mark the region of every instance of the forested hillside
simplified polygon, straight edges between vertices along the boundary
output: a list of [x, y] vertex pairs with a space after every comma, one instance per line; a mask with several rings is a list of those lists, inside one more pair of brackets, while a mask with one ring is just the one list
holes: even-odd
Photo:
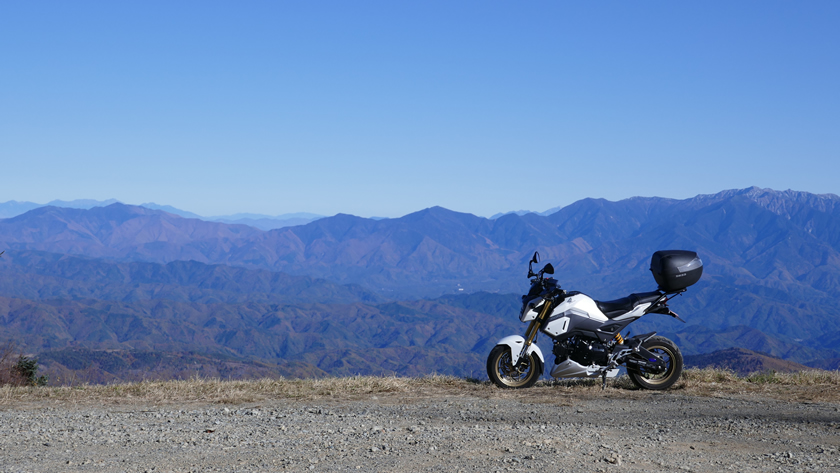
[[660, 249], [695, 249], [706, 264], [703, 279], [671, 305], [689, 324], [651, 314], [632, 327], [639, 331], [656, 330], [676, 339], [688, 356], [738, 346], [801, 363], [818, 364], [840, 356], [840, 197], [752, 188], [686, 199], [634, 198], [616, 202], [586, 198], [547, 216], [508, 214], [492, 220], [435, 207], [394, 219], [374, 220], [339, 214], [301, 226], [264, 231], [255, 228], [179, 217], [165, 212], [117, 204], [85, 210], [45, 206], [0, 222], [0, 249], [7, 250], [0, 263], [0, 338], [17, 340], [32, 354], [66, 349], [182, 352], [274, 363], [303, 362], [314, 373], [346, 374], [375, 372], [477, 374], [483, 372], [483, 358], [499, 336], [524, 330], [517, 318], [518, 294], [527, 288], [526, 261], [535, 250], [554, 265], [562, 286], [605, 300], [656, 288], [648, 268], [651, 253]]

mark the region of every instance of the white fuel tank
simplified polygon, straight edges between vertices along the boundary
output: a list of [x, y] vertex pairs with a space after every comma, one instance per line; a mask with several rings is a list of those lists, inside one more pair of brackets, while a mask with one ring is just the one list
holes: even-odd
[[608, 319], [598, 308], [594, 300], [583, 294], [577, 294], [572, 296], [568, 297], [553, 310], [549, 317], [549, 321], [545, 326], [544, 331], [553, 336], [557, 336], [566, 332], [570, 324], [570, 320], [574, 317], [583, 317], [605, 323]]

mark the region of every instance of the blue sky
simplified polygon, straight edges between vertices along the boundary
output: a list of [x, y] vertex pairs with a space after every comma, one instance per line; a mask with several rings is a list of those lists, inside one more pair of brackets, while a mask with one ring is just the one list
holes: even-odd
[[616, 200], [637, 195], [681, 198], [754, 185], [840, 195], [840, 2], [487, 2], [468, 2], [258, 2], [1, 2], [0, 9], [0, 200], [117, 199], [128, 203], [159, 202], [208, 216], [244, 212], [275, 214], [300, 211], [394, 217], [435, 205], [480, 215], [519, 209], [543, 210], [592, 196]]

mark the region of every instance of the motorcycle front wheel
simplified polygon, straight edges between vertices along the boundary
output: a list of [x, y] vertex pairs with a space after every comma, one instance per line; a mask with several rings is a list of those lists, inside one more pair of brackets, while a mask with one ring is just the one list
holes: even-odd
[[659, 374], [649, 373], [642, 370], [627, 368], [627, 373], [633, 383], [640, 388], [654, 390], [662, 390], [667, 389], [673, 385], [679, 378], [683, 369], [683, 358], [679, 349], [673, 342], [666, 338], [655, 336], [643, 343], [642, 347], [662, 358], [665, 361], [667, 368], [665, 372]]
[[502, 388], [517, 389], [530, 387], [534, 385], [541, 375], [543, 371], [543, 366], [539, 357], [533, 352], [520, 358], [519, 362], [514, 366], [512, 362], [511, 349], [508, 345], [497, 345], [490, 353], [487, 362], [487, 370], [490, 380], [496, 385]]

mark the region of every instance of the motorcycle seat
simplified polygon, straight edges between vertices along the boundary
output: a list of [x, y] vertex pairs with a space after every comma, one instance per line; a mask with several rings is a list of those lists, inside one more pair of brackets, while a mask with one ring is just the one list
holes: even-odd
[[597, 306], [602, 313], [611, 319], [633, 310], [637, 306], [643, 303], [650, 303], [654, 302], [661, 297], [662, 293], [658, 291], [652, 291], [654, 292], [634, 293], [628, 296], [618, 299], [610, 301], [595, 301]]

